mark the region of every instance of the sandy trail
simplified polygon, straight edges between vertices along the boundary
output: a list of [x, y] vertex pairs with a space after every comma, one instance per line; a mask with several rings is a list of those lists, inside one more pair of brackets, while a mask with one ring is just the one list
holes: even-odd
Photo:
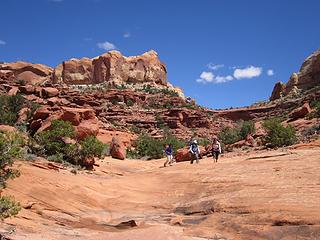
[[[5, 194], [13, 195], [24, 206], [31, 202], [36, 203], [29, 209], [23, 209], [16, 218], [8, 219], [1, 225], [1, 232], [13, 239], [110, 239], [118, 240], [156, 239], [199, 239], [320, 239], [320, 148], [316, 145], [299, 149], [268, 151], [253, 153], [244, 153], [240, 156], [224, 156], [216, 165], [209, 159], [204, 159], [198, 164], [191, 165], [187, 162], [177, 164], [171, 167], [161, 168], [163, 160], [145, 161], [130, 160], [122, 161], [107, 158], [100, 162], [100, 166], [93, 172], [82, 171], [75, 175], [68, 169], [56, 171], [37, 167], [28, 162], [18, 162], [17, 165], [21, 172], [21, 177], [9, 182]], [[118, 225], [118, 223], [134, 220], [138, 226], [134, 227]]]

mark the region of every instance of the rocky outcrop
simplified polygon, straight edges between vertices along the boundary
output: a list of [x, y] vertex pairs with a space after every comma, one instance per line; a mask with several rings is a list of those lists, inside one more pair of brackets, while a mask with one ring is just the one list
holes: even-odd
[[123, 160], [126, 158], [126, 148], [122, 141], [118, 138], [117, 137], [113, 137], [110, 147], [110, 155], [114, 158], [118, 159]]
[[156, 52], [151, 50], [139, 56], [124, 57], [119, 51], [111, 51], [92, 59], [87, 58], [77, 59], [72, 59], [64, 62], [56, 67], [54, 71], [53, 80], [54, 83], [63, 83], [71, 85], [91, 84], [106, 83], [112, 85], [119, 85], [127, 83], [152, 83], [167, 86], [166, 73], [166, 66], [160, 61]]
[[311, 109], [309, 103], [305, 103], [303, 106], [298, 108], [294, 110], [289, 114], [289, 118], [292, 120], [297, 120], [295, 119], [303, 118], [307, 116], [307, 114], [311, 113], [312, 110]]
[[[159, 60], [158, 55], [154, 50], [150, 51], [138, 56], [125, 57], [119, 51], [111, 51], [92, 59], [88, 58], [84, 58], [78, 59], [74, 58], [63, 62], [53, 69], [44, 65], [25, 62], [4, 63], [0, 65], [0, 79], [10, 79], [23, 80], [29, 84], [41, 84], [47, 82], [56, 84], [79, 85], [105, 83], [109, 85], [120, 85], [130, 83], [148, 83], [165, 86], [168, 86], [167, 79], [167, 73], [166, 66]], [[176, 88], [175, 90], [178, 94], [183, 95], [180, 89]]]
[[320, 85], [320, 48], [307, 58], [302, 65], [298, 73], [293, 73], [290, 78], [287, 84], [277, 83], [275, 86], [270, 99], [272, 101], [291, 94], [295, 95], [300, 90], [307, 90]]
[[285, 89], [285, 84], [281, 82], [277, 82], [279, 83], [276, 83], [273, 89], [272, 94], [270, 98], [270, 101], [274, 101], [275, 100], [281, 98]]
[[53, 120], [62, 120], [71, 122], [75, 129], [77, 139], [81, 140], [90, 135], [96, 136], [99, 132], [100, 122], [95, 115], [94, 111], [92, 109], [84, 108], [75, 108], [54, 106], [54, 107], [47, 106], [43, 106], [43, 107], [39, 109], [34, 113], [33, 118], [30, 123], [30, 129], [34, 132], [40, 133], [38, 132], [44, 131], [50, 127]]
[[118, 85], [122, 83], [140, 83], [151, 82], [162, 85], [167, 85], [166, 74], [166, 68], [164, 64], [160, 62], [158, 58], [158, 54], [154, 51], [150, 51], [139, 56], [125, 57], [118, 51], [111, 51], [96, 58], [92, 60], [93, 70], [93, 82], [110, 82], [111, 84]]
[[47, 66], [40, 64], [34, 64], [26, 62], [22, 62], [18, 62], [8, 63], [4, 63], [0, 64], [0, 78], [3, 79], [9, 79], [20, 80], [30, 84], [40, 84], [46, 81], [50, 81], [52, 78], [53, 69]]
[[77, 84], [92, 84], [97, 83], [93, 77], [93, 73], [92, 60], [88, 58], [76, 59], [72, 59], [64, 62], [56, 67], [54, 71], [53, 80], [54, 83]]

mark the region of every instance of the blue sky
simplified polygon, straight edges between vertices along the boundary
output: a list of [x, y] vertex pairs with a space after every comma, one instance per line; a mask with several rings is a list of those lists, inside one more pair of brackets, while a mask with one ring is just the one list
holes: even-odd
[[116, 48], [125, 55], [137, 55], [154, 48], [158, 52], [161, 60], [166, 63], [168, 71], [168, 79], [172, 84], [182, 87], [187, 95], [196, 99], [198, 103], [213, 108], [245, 106], [257, 101], [266, 99], [270, 96], [274, 83], [279, 80], [287, 81], [292, 72], [297, 71], [305, 58], [320, 47], [320, 19], [319, 15], [320, 1], [316, 0], [198, 0], [157, 0], [35, 0], [1, 0], [0, 61], [13, 61], [22, 60], [54, 66], [64, 60], [74, 57], [93, 57], [104, 53], [107, 49]]

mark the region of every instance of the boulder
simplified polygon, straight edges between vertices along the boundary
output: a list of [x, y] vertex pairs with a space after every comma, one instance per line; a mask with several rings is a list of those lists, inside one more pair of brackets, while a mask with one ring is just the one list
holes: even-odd
[[24, 86], [19, 86], [19, 91], [24, 94], [28, 94], [27, 95], [35, 93], [35, 86], [31, 85], [26, 85]]
[[178, 149], [175, 155], [175, 158], [176, 162], [189, 161], [192, 159], [191, 152], [190, 154], [189, 148], [188, 146], [188, 148]]
[[44, 106], [38, 109], [34, 112], [33, 117], [34, 120], [41, 119], [43, 120], [49, 117], [52, 112], [48, 107], [49, 106]]
[[81, 118], [79, 112], [67, 110], [68, 111], [64, 111], [63, 114], [62, 114], [60, 119], [66, 121], [68, 121], [72, 123], [72, 125], [77, 126], [80, 124], [81, 120]]
[[42, 88], [41, 91], [41, 96], [45, 98], [49, 98], [53, 97], [58, 96], [59, 92], [59, 90], [55, 88], [49, 87], [44, 87], [46, 88]]
[[85, 159], [81, 162], [81, 166], [82, 166], [89, 170], [92, 170], [95, 164], [95, 158], [93, 157], [89, 157]]
[[298, 108], [294, 110], [289, 114], [289, 118], [293, 120], [301, 118], [304, 118], [307, 114], [311, 113], [312, 110], [311, 109], [309, 103], [305, 103], [303, 106]]
[[110, 147], [110, 155], [114, 158], [118, 159], [123, 160], [126, 158], [126, 150], [125, 146], [122, 141], [118, 138], [117, 137], [113, 137]]
[[91, 135], [95, 136], [98, 134], [99, 130], [99, 121], [96, 119], [91, 119], [87, 120], [82, 120], [79, 125], [75, 127], [77, 139], [81, 140]]

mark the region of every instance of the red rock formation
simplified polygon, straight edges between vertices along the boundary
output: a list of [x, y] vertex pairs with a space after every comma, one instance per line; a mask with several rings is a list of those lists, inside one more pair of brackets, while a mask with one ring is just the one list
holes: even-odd
[[293, 73], [289, 80], [287, 84], [284, 85], [280, 83], [277, 83], [274, 88], [272, 95], [270, 98], [271, 101], [281, 98], [281, 96], [286, 96], [291, 94], [294, 89], [307, 90], [316, 86], [320, 86], [320, 48], [307, 58], [302, 65], [298, 73]]
[[273, 101], [282, 97], [282, 95], [285, 89], [285, 84], [281, 82], [277, 82], [279, 83], [276, 83], [273, 89], [271, 97], [270, 96], [270, 101]]
[[311, 109], [309, 103], [305, 103], [303, 106], [298, 108], [294, 110], [289, 114], [289, 118], [293, 120], [301, 118], [304, 118], [307, 114], [311, 113], [312, 110]]
[[110, 155], [114, 158], [121, 159], [119, 160], [124, 160], [126, 157], [126, 150], [125, 146], [122, 141], [118, 138], [117, 137], [113, 137], [112, 142], [110, 146]]
[[24, 62], [14, 62], [12, 63], [6, 63], [0, 64], [0, 73], [5, 74], [12, 74], [16, 80], [22, 80], [26, 82], [27, 83], [34, 84], [38, 84], [42, 83], [46, 81], [50, 81], [52, 75], [53, 69], [47, 66], [40, 64], [35, 64]]

